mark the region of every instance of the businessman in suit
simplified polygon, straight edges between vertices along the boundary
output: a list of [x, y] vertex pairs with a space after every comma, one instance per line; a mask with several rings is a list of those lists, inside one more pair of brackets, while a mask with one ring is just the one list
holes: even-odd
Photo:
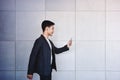
[[35, 40], [30, 56], [29, 61], [27, 74], [27, 78], [30, 80], [32, 80], [33, 76], [33, 73], [38, 73], [40, 76], [40, 80], [51, 80], [52, 69], [55, 69], [57, 71], [56, 65], [55, 54], [58, 54], [63, 52], [69, 50], [69, 48], [72, 44], [72, 40], [69, 40], [67, 44], [63, 47], [59, 48], [55, 47], [55, 46], [51, 40], [50, 41], [49, 36], [52, 36], [54, 32], [54, 27], [55, 23], [52, 23], [54, 22], [48, 20], [44, 20], [41, 25], [42, 26], [43, 34], [41, 34], [41, 36]]

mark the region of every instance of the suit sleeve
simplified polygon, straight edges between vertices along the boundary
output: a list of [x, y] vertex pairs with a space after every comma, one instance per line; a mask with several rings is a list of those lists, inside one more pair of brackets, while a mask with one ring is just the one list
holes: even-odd
[[51, 40], [51, 42], [54, 48], [55, 53], [58, 54], [66, 51], [70, 49], [66, 46], [68, 45], [66, 45], [60, 48], [57, 48], [52, 42]]
[[65, 47], [58, 48], [54, 46], [55, 52], [57, 54], [64, 52], [70, 49], [66, 46], [68, 45], [63, 46]]
[[35, 63], [37, 54], [40, 48], [40, 43], [38, 39], [36, 40], [35, 41], [33, 47], [31, 51], [30, 57], [29, 60], [28, 69], [27, 74], [29, 74], [33, 75]]

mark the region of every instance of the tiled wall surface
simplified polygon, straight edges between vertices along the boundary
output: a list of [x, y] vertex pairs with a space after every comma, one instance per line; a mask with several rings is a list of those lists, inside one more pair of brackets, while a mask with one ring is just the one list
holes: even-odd
[[[120, 31], [120, 0], [0, 0], [0, 80], [27, 80], [26, 76], [27, 74], [27, 68], [29, 57], [33, 44], [34, 40], [39, 37], [42, 32], [40, 25], [41, 23], [44, 19], [48, 19], [54, 22], [55, 22], [55, 33], [52, 38], [51, 38], [57, 47], [60, 47], [67, 43], [67, 42], [71, 37], [73, 40], [73, 44], [70, 50], [71, 51], [65, 52], [62, 54], [56, 55], [57, 59], [57, 62], [58, 72], [53, 71], [53, 80], [120, 80], [120, 35], [119, 37]], [[39, 80], [39, 76], [35, 73], [34, 76], [33, 80]]]

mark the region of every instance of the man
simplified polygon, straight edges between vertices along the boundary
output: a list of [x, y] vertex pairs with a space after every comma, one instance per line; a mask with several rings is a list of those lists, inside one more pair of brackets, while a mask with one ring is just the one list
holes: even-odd
[[41, 34], [41, 36], [35, 40], [34, 45], [31, 52], [28, 66], [27, 78], [30, 80], [32, 80], [33, 76], [33, 73], [38, 73], [40, 76], [40, 80], [51, 80], [51, 77], [52, 69], [55, 69], [57, 71], [56, 67], [55, 54], [58, 54], [63, 52], [69, 50], [69, 48], [72, 44], [72, 40], [69, 40], [67, 44], [63, 47], [59, 48], [55, 47], [55, 46], [51, 40], [50, 41], [49, 36], [52, 36], [54, 32], [54, 25], [55, 25], [52, 21], [46, 20], [43, 21], [41, 27], [42, 25], [43, 34]]

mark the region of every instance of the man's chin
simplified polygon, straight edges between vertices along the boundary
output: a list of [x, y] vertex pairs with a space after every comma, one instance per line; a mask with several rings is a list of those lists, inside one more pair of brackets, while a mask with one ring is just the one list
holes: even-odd
[[53, 34], [50, 34], [50, 36], [53, 36]]

